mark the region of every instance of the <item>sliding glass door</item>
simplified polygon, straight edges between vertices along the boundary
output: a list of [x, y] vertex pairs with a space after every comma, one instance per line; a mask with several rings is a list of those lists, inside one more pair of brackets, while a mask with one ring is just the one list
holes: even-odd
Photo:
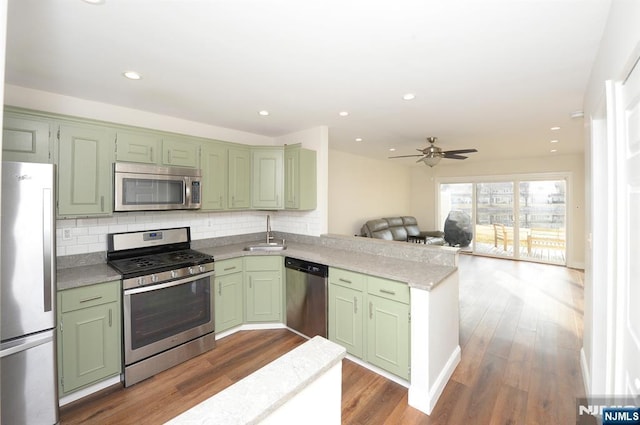
[[513, 178], [499, 181], [479, 181], [439, 183], [439, 215], [443, 230], [445, 221], [450, 211], [461, 211], [468, 214], [474, 226], [474, 236], [471, 245], [462, 249], [477, 254], [561, 264], [566, 262], [566, 178], [552, 179]]

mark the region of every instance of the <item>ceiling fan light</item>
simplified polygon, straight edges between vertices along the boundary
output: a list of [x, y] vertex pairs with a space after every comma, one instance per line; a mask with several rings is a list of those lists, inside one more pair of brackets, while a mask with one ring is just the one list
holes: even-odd
[[441, 158], [440, 156], [425, 156], [422, 160], [424, 163], [430, 167], [432, 167], [436, 165], [440, 162]]

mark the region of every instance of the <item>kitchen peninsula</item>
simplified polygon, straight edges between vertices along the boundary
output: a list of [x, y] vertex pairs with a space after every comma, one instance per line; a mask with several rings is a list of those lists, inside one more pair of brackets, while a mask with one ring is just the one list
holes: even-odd
[[[410, 344], [410, 367], [407, 380], [395, 377], [396, 380], [409, 388], [409, 404], [429, 415], [460, 359], [459, 332], [457, 249], [444, 247], [434, 247], [334, 235], [316, 237], [274, 232], [276, 237], [286, 239], [287, 250], [283, 251], [263, 252], [251, 252], [243, 250], [247, 244], [262, 240], [262, 233], [193, 241], [192, 248], [214, 256], [216, 262], [260, 256], [279, 257], [289, 256], [328, 265], [330, 269], [342, 270], [374, 278], [388, 279], [408, 286], [410, 297], [409, 308]], [[99, 264], [64, 268], [58, 271], [58, 290], [96, 283], [88, 274], [90, 267], [106, 267]], [[228, 331], [251, 329], [252, 323], [245, 323]], [[266, 326], [281, 327], [284, 320], [280, 319], [280, 323], [270, 323]], [[223, 271], [216, 266], [216, 274]], [[359, 363], [369, 366], [364, 360]], [[217, 337], [224, 337], [224, 332]]]

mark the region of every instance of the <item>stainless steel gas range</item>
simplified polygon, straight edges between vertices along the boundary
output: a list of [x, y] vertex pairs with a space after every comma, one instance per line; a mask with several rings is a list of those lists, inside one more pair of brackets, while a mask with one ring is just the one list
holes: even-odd
[[214, 260], [212, 256], [190, 249], [191, 240], [189, 227], [108, 234], [107, 263], [122, 274], [123, 299], [124, 367], [125, 386], [129, 386], [215, 347], [213, 286]]

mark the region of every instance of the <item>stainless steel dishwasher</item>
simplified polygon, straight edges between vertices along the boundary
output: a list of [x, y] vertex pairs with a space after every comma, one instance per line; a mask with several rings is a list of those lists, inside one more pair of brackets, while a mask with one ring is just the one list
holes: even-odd
[[289, 257], [285, 257], [286, 279], [286, 323], [288, 327], [310, 338], [318, 335], [327, 338], [327, 288], [328, 266]]

